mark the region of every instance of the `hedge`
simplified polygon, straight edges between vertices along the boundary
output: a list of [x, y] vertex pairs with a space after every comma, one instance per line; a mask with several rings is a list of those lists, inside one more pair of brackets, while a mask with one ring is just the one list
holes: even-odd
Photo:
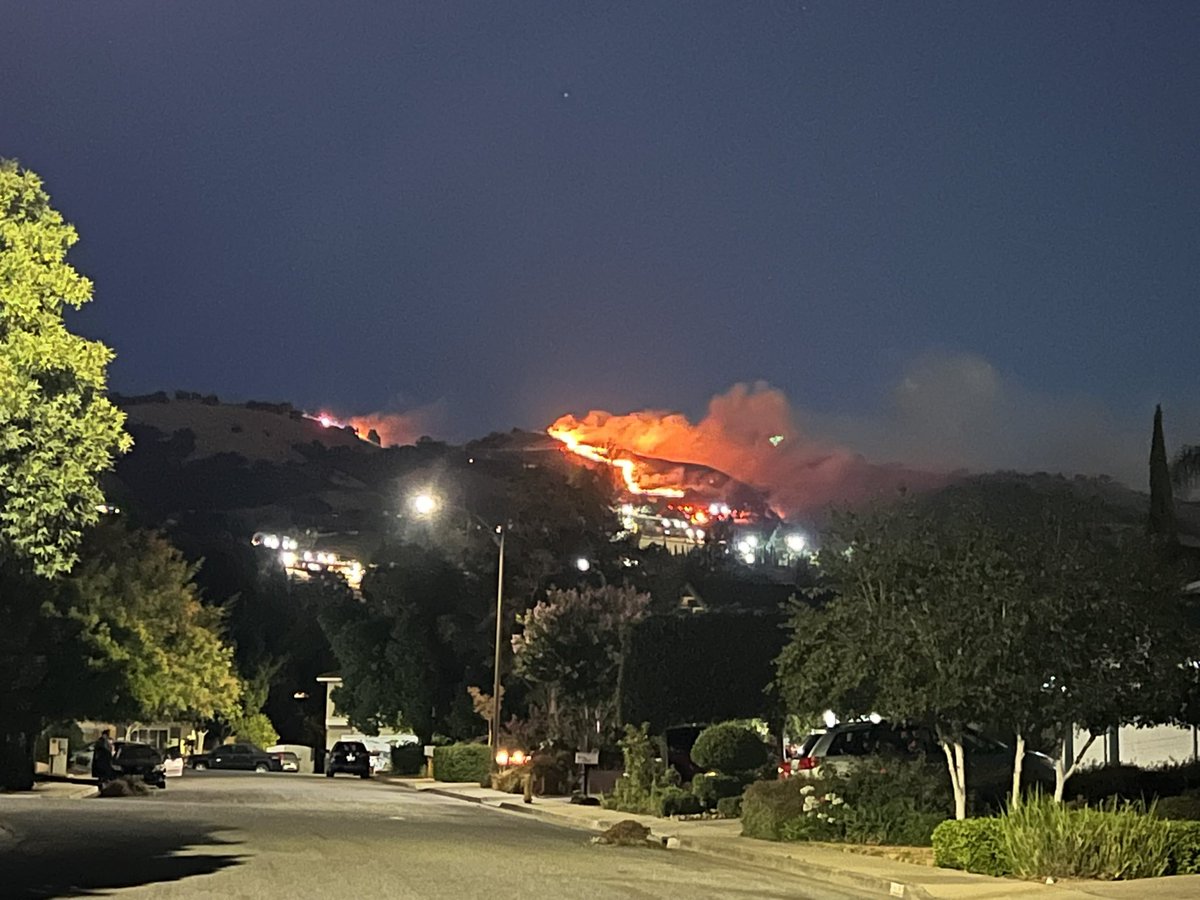
[[[934, 865], [987, 875], [1000, 876], [1010, 874], [1014, 868], [1010, 860], [1003, 833], [1003, 824], [999, 818], [978, 818], [958, 821], [946, 820], [933, 831]], [[1166, 822], [1170, 862], [1165, 875], [1189, 875], [1200, 874], [1200, 822], [1175, 820]]]
[[743, 836], [778, 841], [783, 839], [785, 824], [803, 816], [805, 795], [801, 792], [805, 782], [799, 778], [792, 778], [780, 781], [760, 781], [749, 786], [743, 796], [741, 820]]
[[434, 747], [433, 761], [434, 777], [437, 781], [449, 782], [471, 782], [479, 784], [490, 779], [491, 755], [488, 745], [482, 744], [460, 743], [447, 746]]
[[393, 774], [402, 775], [415, 775], [420, 774], [424, 771], [425, 763], [424, 747], [420, 744], [401, 744], [391, 748], [391, 770]]
[[745, 780], [734, 776], [717, 774], [711, 775], [696, 775], [692, 781], [692, 791], [701, 806], [707, 809], [716, 808], [720, 800], [728, 798], [735, 798], [741, 796], [745, 787]]
[[938, 825], [933, 831], [932, 838], [935, 865], [980, 874], [1000, 876], [1008, 874], [1011, 868], [1005, 848], [999, 818], [975, 818], [962, 820], [947, 820]]
[[654, 733], [682, 723], [773, 717], [777, 712], [766, 692], [775, 680], [774, 660], [783, 648], [787, 634], [781, 627], [783, 616], [773, 608], [769, 614], [710, 612], [703, 615], [652, 615], [630, 629], [622, 675], [620, 721], [649, 723]]

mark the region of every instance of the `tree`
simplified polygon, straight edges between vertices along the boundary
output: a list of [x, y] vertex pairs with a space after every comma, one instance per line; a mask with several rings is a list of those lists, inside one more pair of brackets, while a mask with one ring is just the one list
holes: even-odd
[[1150, 508], [1148, 524], [1148, 533], [1173, 540], [1176, 534], [1176, 524], [1173, 504], [1171, 471], [1168, 462], [1164, 439], [1161, 406], [1156, 406], [1154, 418], [1149, 465], [1150, 491]]
[[92, 299], [92, 284], [65, 261], [66, 252], [78, 239], [75, 231], [52, 206], [38, 176], [10, 161], [0, 161], [0, 565], [28, 564], [37, 575], [49, 577], [71, 570], [84, 529], [96, 522], [103, 497], [96, 479], [131, 442], [122, 429], [124, 416], [105, 396], [106, 368], [114, 355], [105, 345], [70, 333], [62, 320], [65, 306], [77, 309]]
[[554, 737], [587, 744], [591, 735], [615, 726], [617, 680], [623, 652], [622, 636], [628, 626], [640, 621], [649, 603], [649, 596], [625, 587], [607, 586], [577, 590], [551, 590], [546, 599], [530, 609], [519, 619], [524, 629], [512, 639], [515, 673], [544, 691]]
[[233, 649], [222, 640], [222, 610], [202, 604], [194, 579], [197, 567], [186, 562], [181, 553], [162, 537], [147, 531], [131, 531], [114, 522], [94, 529], [84, 542], [84, 558], [65, 584], [65, 616], [81, 624], [91, 646], [123, 672], [124, 687], [108, 711], [110, 716], [132, 720], [184, 718], [197, 722], [236, 710], [243, 691], [233, 661]]
[[353, 724], [372, 734], [383, 728], [407, 727], [427, 742], [437, 728], [448, 728], [460, 708], [473, 723], [466, 691], [467, 683], [478, 683], [485, 672], [490, 672], [489, 605], [478, 583], [431, 548], [405, 544], [392, 550], [384, 563], [363, 580], [362, 601], [328, 604], [319, 617], [340, 666], [343, 685], [334, 692], [334, 701]]
[[1172, 463], [1171, 468], [1172, 479], [1175, 487], [1185, 491], [1190, 489], [1200, 482], [1200, 445], [1190, 445], [1181, 448]]
[[0, 775], [6, 787], [26, 788], [32, 784], [32, 744], [44, 721], [81, 718], [140, 719], [181, 716], [199, 720], [234, 707], [241, 689], [233, 667], [232, 649], [222, 643], [220, 612], [202, 604], [191, 578], [194, 570], [168, 542], [153, 534], [128, 531], [115, 522], [93, 529], [80, 547], [82, 560], [72, 575], [49, 580], [26, 573], [4, 572], [0, 587], [6, 618], [0, 639], [0, 719], [4, 724], [3, 765]]
[[1076, 724], [1095, 736], [1111, 726], [1171, 720], [1180, 707], [1179, 674], [1186, 656], [1169, 623], [1178, 620], [1175, 577], [1155, 544], [1118, 532], [1107, 509], [1077, 497], [1069, 484], [1043, 492], [1001, 481], [980, 481], [870, 516], [840, 517], [821, 550], [822, 587], [834, 597], [816, 609], [797, 607], [791, 621], [792, 639], [779, 660], [780, 683], [792, 711], [810, 713], [827, 707], [856, 716], [874, 712], [933, 725], [946, 756], [959, 817], [965, 815], [967, 769], [961, 740], [967, 724], [989, 722], [1017, 734], [1013, 798], [1017, 800], [1026, 738], [1048, 734], [1058, 760], [1057, 795], [1079, 757], [1065, 759], [1070, 732]]

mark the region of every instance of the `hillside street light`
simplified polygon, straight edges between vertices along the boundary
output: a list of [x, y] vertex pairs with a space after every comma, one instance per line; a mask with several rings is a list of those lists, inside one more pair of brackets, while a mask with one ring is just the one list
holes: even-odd
[[[492, 758], [495, 758], [499, 732], [501, 703], [500, 684], [500, 672], [502, 625], [503, 580], [505, 553], [506, 528], [502, 525], [491, 526], [478, 516], [468, 513], [487, 529], [498, 549], [498, 567], [496, 597], [496, 625], [495, 634], [491, 726], [489, 730], [489, 748]], [[440, 507], [439, 499], [428, 493], [421, 493], [412, 498], [411, 503], [415, 512], [422, 517], [429, 517]]]

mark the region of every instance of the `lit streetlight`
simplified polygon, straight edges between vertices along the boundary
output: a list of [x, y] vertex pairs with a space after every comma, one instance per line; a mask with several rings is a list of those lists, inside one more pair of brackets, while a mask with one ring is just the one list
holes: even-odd
[[581, 573], [585, 573], [589, 571], [591, 567], [590, 561], [584, 557], [578, 557], [575, 562], [576, 567]]
[[[503, 578], [504, 569], [506, 528], [502, 525], [490, 526], [478, 516], [473, 517], [488, 530], [498, 549], [498, 568], [496, 598], [496, 626], [495, 635], [491, 726], [489, 730], [489, 748], [494, 758], [497, 750], [500, 723], [501, 687], [500, 667], [502, 628]], [[425, 517], [433, 514], [441, 505], [438, 498], [428, 493], [420, 493], [412, 498], [411, 503], [414, 510], [418, 515]]]

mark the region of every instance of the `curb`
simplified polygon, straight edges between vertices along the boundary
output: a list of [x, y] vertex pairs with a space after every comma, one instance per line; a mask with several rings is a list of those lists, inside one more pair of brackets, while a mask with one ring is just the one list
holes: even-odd
[[[866, 889], [893, 897], [917, 900], [935, 900], [934, 896], [920, 885], [805, 861], [794, 857], [758, 853], [751, 847], [725, 843], [714, 839], [683, 837], [651, 827], [651, 839], [667, 849], [676, 849], [814, 879], [824, 883]], [[597, 819], [584, 819], [564, 815], [532, 805], [504, 800], [492, 801], [486, 798], [468, 796], [437, 788], [420, 788], [405, 784], [393, 783], [402, 788], [418, 793], [427, 793], [535, 817], [554, 824], [579, 830], [604, 831], [611, 823]]]

